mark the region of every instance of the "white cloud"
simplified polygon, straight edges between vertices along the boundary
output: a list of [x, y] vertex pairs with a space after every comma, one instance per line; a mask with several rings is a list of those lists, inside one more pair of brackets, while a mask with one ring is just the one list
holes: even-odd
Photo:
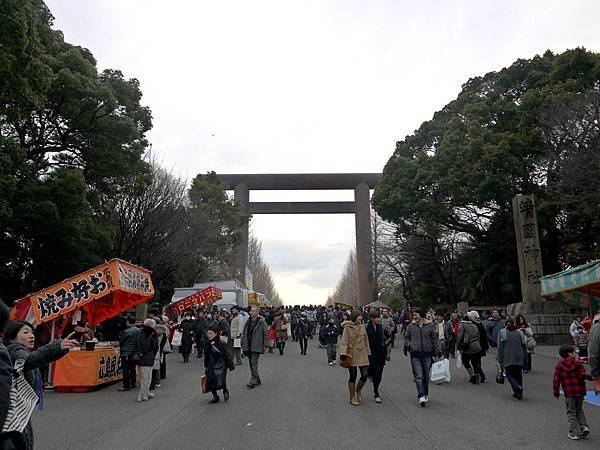
[[[154, 149], [168, 166], [189, 177], [211, 170], [223, 173], [380, 172], [396, 144], [456, 96], [466, 79], [509, 65], [517, 58], [528, 58], [549, 48], [557, 52], [580, 45], [599, 52], [600, 35], [597, 31], [600, 3], [595, 0], [564, 1], [510, 0], [495, 2], [413, 0], [409, 1], [312, 0], [294, 1], [161, 1], [89, 0], [84, 2], [49, 0], [48, 4], [67, 40], [91, 49], [101, 68], [116, 68], [140, 80], [145, 102], [153, 110], [154, 128], [150, 135]], [[337, 216], [288, 217], [283, 222], [271, 216], [256, 218], [256, 235], [265, 242], [290, 236], [311, 241], [306, 256], [314, 246], [341, 241], [348, 251], [353, 245], [351, 217], [341, 229]], [[275, 278], [286, 301], [300, 302], [299, 277], [285, 277]], [[343, 266], [345, 258], [340, 251], [334, 264]], [[269, 260], [274, 273], [280, 273], [277, 263]]]

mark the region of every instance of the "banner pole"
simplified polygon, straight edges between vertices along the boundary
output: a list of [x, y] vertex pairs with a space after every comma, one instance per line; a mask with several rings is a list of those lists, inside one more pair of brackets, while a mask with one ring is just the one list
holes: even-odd
[[[53, 378], [53, 363], [50, 363], [49, 366], [47, 384], [48, 382], [48, 388], [52, 388], [53, 386], [53, 382], [52, 384]], [[50, 342], [53, 342], [55, 339], [55, 325], [56, 319], [53, 319], [51, 323], [51, 337]]]

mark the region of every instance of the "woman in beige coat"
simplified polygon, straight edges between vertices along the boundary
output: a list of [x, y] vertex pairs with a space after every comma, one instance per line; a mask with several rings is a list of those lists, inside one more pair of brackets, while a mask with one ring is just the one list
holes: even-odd
[[[368, 338], [365, 327], [362, 323], [362, 316], [359, 310], [354, 310], [351, 315], [349, 321], [344, 321], [341, 325], [343, 329], [342, 338], [340, 344], [340, 359], [343, 360], [351, 354], [352, 360], [351, 367], [349, 367], [349, 385], [350, 403], [353, 405], [359, 405], [362, 401], [361, 391], [366, 382], [368, 377], [368, 373], [370, 350]], [[360, 379], [356, 384], [357, 373], [360, 368]]]

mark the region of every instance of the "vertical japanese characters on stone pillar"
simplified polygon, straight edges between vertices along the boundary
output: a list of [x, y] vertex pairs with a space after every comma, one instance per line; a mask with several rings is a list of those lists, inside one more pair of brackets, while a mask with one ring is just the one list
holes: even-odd
[[372, 265], [371, 230], [370, 205], [370, 188], [366, 183], [362, 183], [355, 187], [355, 208], [356, 242], [357, 277], [358, 289], [358, 302], [359, 306], [363, 306], [375, 300], [374, 295], [373, 270]]
[[542, 302], [541, 291], [541, 283], [540, 279], [543, 275], [537, 220], [535, 209], [534, 196], [517, 194], [513, 199], [513, 213], [517, 245], [522, 297], [524, 303]]
[[[246, 282], [246, 270], [248, 259], [249, 221], [245, 221], [240, 229], [241, 239], [236, 252], [236, 266], [237, 275], [236, 277], [244, 286]], [[249, 204], [249, 188], [243, 183], [238, 183], [234, 189], [234, 200], [236, 204], [239, 204], [243, 212], [248, 212]]]

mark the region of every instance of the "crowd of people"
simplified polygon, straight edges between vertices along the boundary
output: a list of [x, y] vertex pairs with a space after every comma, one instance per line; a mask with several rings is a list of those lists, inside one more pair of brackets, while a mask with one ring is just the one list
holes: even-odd
[[[123, 379], [119, 391], [136, 390], [139, 378], [138, 403], [151, 399], [167, 375], [167, 355], [177, 349], [183, 363], [188, 363], [194, 350], [198, 358], [204, 358], [203, 391], [212, 394], [209, 404], [230, 401], [226, 375], [247, 358], [249, 370], [248, 390], [262, 385], [259, 369], [260, 356], [265, 353], [284, 353], [287, 344], [298, 342], [301, 356], [307, 355], [310, 340], [318, 338], [318, 346], [326, 349], [327, 365], [338, 364], [348, 371], [349, 404], [357, 406], [363, 402], [363, 390], [370, 378], [372, 385], [374, 402], [381, 403], [380, 387], [385, 367], [398, 340], [402, 339], [403, 354], [409, 358], [419, 404], [424, 408], [429, 402], [429, 384], [432, 365], [437, 361], [452, 359], [468, 373], [470, 383], [477, 385], [488, 381], [481, 359], [492, 353], [496, 361], [495, 382], [502, 383], [507, 379], [515, 398], [521, 400], [524, 394], [523, 374], [532, 370], [536, 343], [531, 326], [522, 314], [510, 317], [495, 308], [482, 318], [476, 310], [462, 314], [453, 310], [447, 317], [431, 308], [427, 311], [409, 306], [401, 312], [395, 312], [388, 308], [343, 308], [335, 306], [303, 306], [268, 308], [234, 306], [229, 309], [193, 309], [176, 318], [152, 309], [141, 323], [129, 316], [119, 338]], [[553, 394], [558, 397], [563, 392], [569, 424], [569, 439], [581, 439], [590, 432], [583, 411], [585, 380], [600, 378], [600, 314], [596, 319], [577, 317], [569, 329], [574, 342], [560, 347], [561, 360], [556, 368], [553, 381]], [[40, 369], [63, 356], [80, 343], [72, 334], [34, 349], [34, 326], [25, 321], [8, 321], [8, 309], [0, 303], [0, 324], [4, 330], [0, 350], [0, 424], [9, 416], [11, 377], [16, 376], [13, 361], [24, 360], [24, 377], [35, 394], [38, 407], [43, 406], [43, 385]], [[0, 448], [33, 448], [33, 430], [30, 420], [23, 432], [3, 431]], [[592, 373], [586, 374], [583, 362], [589, 361]]]

